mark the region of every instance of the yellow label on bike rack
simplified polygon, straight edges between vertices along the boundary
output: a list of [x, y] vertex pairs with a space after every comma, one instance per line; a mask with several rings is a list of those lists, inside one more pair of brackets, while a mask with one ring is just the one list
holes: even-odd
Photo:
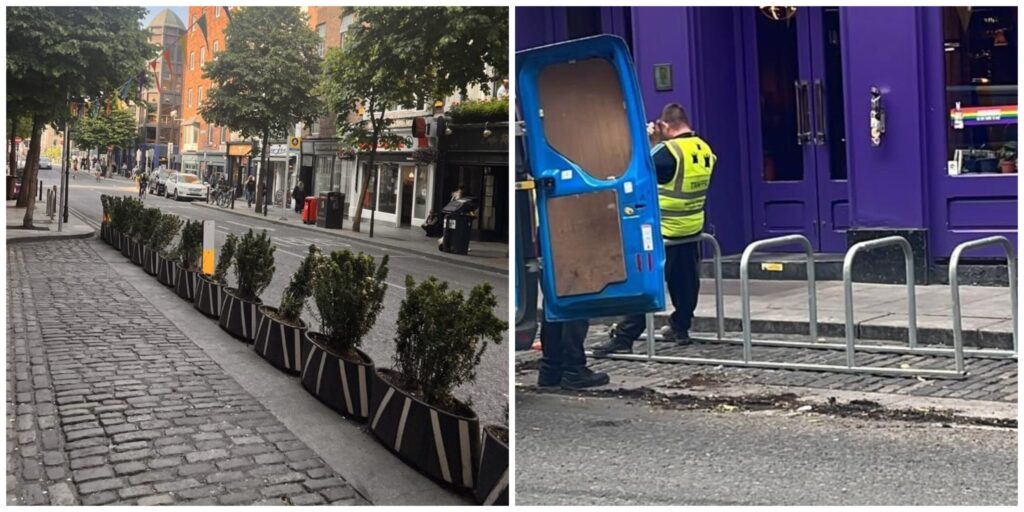
[[779, 272], [783, 271], [784, 267], [783, 263], [771, 262], [765, 262], [761, 264], [761, 270], [771, 272]]

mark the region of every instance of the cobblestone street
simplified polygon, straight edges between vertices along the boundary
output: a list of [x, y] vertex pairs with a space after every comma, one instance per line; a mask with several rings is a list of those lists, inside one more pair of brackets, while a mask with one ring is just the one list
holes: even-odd
[[8, 505], [191, 504], [367, 504], [366, 499], [345, 481], [132, 286], [118, 277], [87, 240], [19, 244], [8, 247], [7, 498]]

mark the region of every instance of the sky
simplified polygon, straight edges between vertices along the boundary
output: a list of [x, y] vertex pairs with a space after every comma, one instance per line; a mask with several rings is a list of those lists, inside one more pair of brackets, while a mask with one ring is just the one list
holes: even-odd
[[165, 8], [171, 9], [182, 21], [184, 24], [188, 14], [188, 6], [179, 5], [177, 6], [157, 6], [147, 7], [149, 10], [142, 23], [143, 27], [147, 26], [154, 17]]

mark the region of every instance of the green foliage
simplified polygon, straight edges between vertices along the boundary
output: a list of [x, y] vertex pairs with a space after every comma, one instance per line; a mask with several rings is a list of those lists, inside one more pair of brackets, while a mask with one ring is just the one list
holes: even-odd
[[102, 207], [103, 217], [102, 222], [105, 223], [109, 222], [109, 219], [111, 207], [111, 197], [105, 194], [101, 194], [100, 198]]
[[202, 246], [203, 225], [202, 221], [191, 221], [187, 221], [181, 231], [178, 247], [175, 251], [179, 258], [179, 263], [186, 269], [196, 271], [199, 267], [199, 262], [201, 254]]
[[256, 236], [251, 228], [238, 242], [235, 252], [234, 267], [238, 293], [241, 298], [248, 301], [257, 301], [260, 293], [270, 284], [275, 270], [274, 259], [274, 253], [276, 249], [266, 231], [262, 231]]
[[489, 342], [500, 344], [508, 324], [493, 314], [498, 302], [489, 283], [476, 285], [465, 298], [462, 291], [449, 290], [448, 284], [431, 277], [417, 285], [411, 276], [406, 276], [407, 291], [398, 315], [396, 336], [395, 369], [404, 376], [406, 389], [421, 394], [430, 403], [443, 406], [452, 406], [454, 399], [451, 392], [461, 384], [473, 382], [476, 377], [476, 369]]
[[62, 146], [58, 145], [53, 145], [45, 149], [42, 153], [42, 155], [51, 160], [53, 164], [58, 164], [61, 160], [62, 152]]
[[307, 254], [296, 271], [292, 276], [288, 285], [284, 290], [278, 311], [283, 320], [292, 324], [298, 324], [301, 318], [301, 312], [312, 291], [314, 271], [323, 256], [318, 248], [311, 244]]
[[128, 235], [133, 238], [137, 238], [140, 225], [139, 220], [144, 206], [142, 202], [136, 199], [129, 197], [121, 197], [119, 207], [114, 213], [115, 217], [120, 219], [117, 229], [122, 233]]
[[451, 109], [448, 113], [452, 120], [458, 123], [508, 122], [509, 104], [508, 97], [485, 100], [464, 102]]
[[[386, 112], [400, 105], [428, 105], [436, 98], [444, 98], [457, 91], [466, 92], [470, 86], [478, 84], [487, 92], [487, 82], [493, 79], [486, 69], [508, 69], [508, 11], [506, 7], [363, 7], [358, 10], [359, 22], [349, 27], [343, 49], [328, 50], [323, 66], [323, 75], [317, 91], [331, 111], [338, 115], [339, 134], [347, 145], [370, 149], [367, 169], [374, 167], [377, 148], [409, 143], [390, 131], [391, 121], [384, 116]], [[361, 119], [353, 123], [348, 122], [348, 114], [359, 106], [364, 109], [369, 119], [369, 126]], [[358, 201], [353, 218], [353, 231], [360, 231], [363, 201]], [[359, 196], [365, 195], [369, 176], [365, 169], [360, 179]]]
[[89, 149], [105, 149], [109, 146], [121, 148], [127, 147], [135, 138], [137, 134], [136, 120], [133, 114], [127, 110], [113, 109], [109, 112], [95, 117], [84, 117], [78, 121], [75, 129], [71, 132], [72, 138], [80, 148]]
[[321, 326], [321, 333], [326, 338], [325, 342], [337, 353], [347, 355], [360, 346], [363, 338], [371, 329], [383, 307], [383, 301], [387, 286], [385, 282], [388, 272], [388, 255], [383, 256], [379, 264], [375, 266], [373, 256], [344, 250], [332, 252], [329, 256], [320, 258], [313, 272], [312, 294], [316, 304]]
[[998, 158], [1002, 161], [1009, 161], [1016, 160], [1017, 154], [1017, 141], [1008, 141], [999, 149], [998, 154]]
[[215, 269], [211, 279], [214, 283], [224, 284], [226, 279], [227, 272], [233, 261], [237, 249], [238, 237], [233, 234], [228, 234], [225, 242], [221, 249]]
[[151, 239], [161, 217], [161, 211], [157, 208], [142, 208], [137, 217], [135, 233], [135, 238], [141, 242], [147, 242]]
[[148, 244], [151, 249], [158, 252], [163, 252], [166, 247], [170, 244], [181, 228], [183, 222], [175, 215], [163, 212], [160, 216], [152, 235], [148, 240]]

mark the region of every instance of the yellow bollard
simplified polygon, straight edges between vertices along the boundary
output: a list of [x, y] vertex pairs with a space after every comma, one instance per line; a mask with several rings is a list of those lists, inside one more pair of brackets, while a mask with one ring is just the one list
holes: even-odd
[[215, 268], [215, 253], [216, 249], [215, 240], [215, 221], [204, 221], [202, 263], [201, 267], [202, 271], [205, 275], [212, 275]]

